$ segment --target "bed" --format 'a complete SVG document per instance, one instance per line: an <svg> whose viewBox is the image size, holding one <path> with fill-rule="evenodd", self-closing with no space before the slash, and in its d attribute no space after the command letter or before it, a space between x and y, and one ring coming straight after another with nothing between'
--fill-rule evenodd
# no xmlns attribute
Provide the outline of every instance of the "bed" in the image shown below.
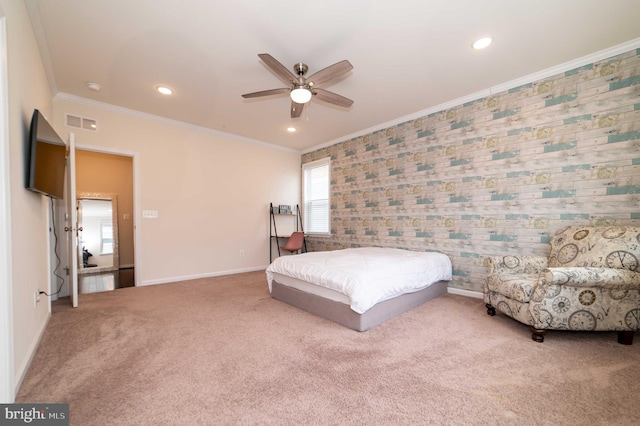
<svg viewBox="0 0 640 426"><path fill-rule="evenodd" d="M447 255L435 252L417 252L399 249L368 247L330 251L314 252L279 257L270 264L266 271L268 286L272 297L289 304L357 331L365 331L385 321L422 304L446 292L448 282L452 277L452 265Z"/></svg>

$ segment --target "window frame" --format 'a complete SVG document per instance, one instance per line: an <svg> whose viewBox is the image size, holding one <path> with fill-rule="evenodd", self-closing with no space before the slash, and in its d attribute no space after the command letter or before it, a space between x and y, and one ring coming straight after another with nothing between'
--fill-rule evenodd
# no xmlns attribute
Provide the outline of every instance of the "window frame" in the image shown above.
<svg viewBox="0 0 640 426"><path fill-rule="evenodd" d="M302 190L303 218L304 229L306 234L320 236L331 236L331 157L325 157L325 158L302 164ZM309 175L311 170L326 167L327 178L326 183L326 192L327 196L326 201L326 230L319 230L314 226L310 226L310 215L313 209L309 207L308 195Z"/></svg>

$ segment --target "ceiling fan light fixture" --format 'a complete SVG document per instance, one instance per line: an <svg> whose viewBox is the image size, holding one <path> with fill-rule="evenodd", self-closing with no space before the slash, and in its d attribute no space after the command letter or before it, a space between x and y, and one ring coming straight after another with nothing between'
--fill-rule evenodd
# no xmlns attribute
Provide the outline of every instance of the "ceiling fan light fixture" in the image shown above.
<svg viewBox="0 0 640 426"><path fill-rule="evenodd" d="M310 90L306 88L302 87L299 87L291 91L290 96L293 102L300 104L304 104L310 101L312 94Z"/></svg>
<svg viewBox="0 0 640 426"><path fill-rule="evenodd" d="M354 68L348 60L343 60L320 70L307 78L304 77L308 69L307 65L300 63L295 64L293 68L297 76L269 54L264 53L258 55L271 71L289 86L287 87L244 94L241 96L246 99L288 93L291 99L290 115L292 119L300 117L306 103L314 97L321 101L342 107L349 108L353 104L352 100L319 87L326 82L346 74Z"/></svg>

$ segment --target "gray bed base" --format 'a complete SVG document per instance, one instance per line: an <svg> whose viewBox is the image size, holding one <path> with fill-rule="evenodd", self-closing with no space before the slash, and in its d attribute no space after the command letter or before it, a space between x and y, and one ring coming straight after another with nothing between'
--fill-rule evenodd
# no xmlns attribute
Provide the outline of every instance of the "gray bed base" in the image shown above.
<svg viewBox="0 0 640 426"><path fill-rule="evenodd" d="M379 303L362 314L357 313L351 309L349 305L304 292L295 288L281 284L273 280L271 296L276 299L316 315L357 331L365 331L447 292L447 281L439 281L424 289L416 292L404 294L394 298Z"/></svg>

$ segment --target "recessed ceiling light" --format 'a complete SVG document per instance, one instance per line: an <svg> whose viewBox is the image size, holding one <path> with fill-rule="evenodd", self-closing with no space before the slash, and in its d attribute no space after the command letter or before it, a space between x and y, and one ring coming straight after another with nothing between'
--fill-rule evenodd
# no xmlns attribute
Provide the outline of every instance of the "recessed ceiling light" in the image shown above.
<svg viewBox="0 0 640 426"><path fill-rule="evenodd" d="M492 38L489 36L485 36L475 41L472 45L473 48L477 50L483 49L489 46L492 42Z"/></svg>
<svg viewBox="0 0 640 426"><path fill-rule="evenodd" d="M91 90L97 92L99 92L101 89L101 85L97 83L93 82L85 82L86 86Z"/></svg>
<svg viewBox="0 0 640 426"><path fill-rule="evenodd" d="M164 95L169 95L173 94L173 90L165 86L157 86L156 89L158 92Z"/></svg>
<svg viewBox="0 0 640 426"><path fill-rule="evenodd" d="M296 132L296 128L294 127L288 127L287 130L289 133L293 133Z"/></svg>

